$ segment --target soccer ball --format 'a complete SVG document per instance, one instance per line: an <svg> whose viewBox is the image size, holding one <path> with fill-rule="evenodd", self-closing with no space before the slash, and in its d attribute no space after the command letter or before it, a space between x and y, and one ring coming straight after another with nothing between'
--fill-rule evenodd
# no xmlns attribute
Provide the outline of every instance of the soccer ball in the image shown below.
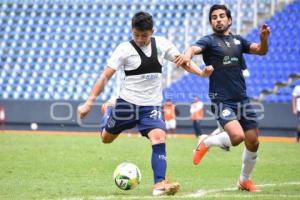
<svg viewBox="0 0 300 200"><path fill-rule="evenodd" d="M36 123L31 123L30 126L31 130L37 130L38 128L38 124Z"/></svg>
<svg viewBox="0 0 300 200"><path fill-rule="evenodd" d="M139 169L135 164L127 162L122 162L124 163L119 164L115 170L113 174L113 179L118 188L122 189L123 190L130 190L134 188L140 183L141 179L141 173Z"/></svg>

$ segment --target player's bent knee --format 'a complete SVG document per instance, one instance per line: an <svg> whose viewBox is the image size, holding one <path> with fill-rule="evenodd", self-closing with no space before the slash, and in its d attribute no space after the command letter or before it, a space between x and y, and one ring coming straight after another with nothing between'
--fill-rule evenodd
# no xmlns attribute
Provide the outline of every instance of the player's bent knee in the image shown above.
<svg viewBox="0 0 300 200"><path fill-rule="evenodd" d="M102 143L107 144L112 143L113 140L109 138L106 138L102 137Z"/></svg>
<svg viewBox="0 0 300 200"><path fill-rule="evenodd" d="M231 140L232 146L237 146L242 142L238 141L234 141L236 140L232 141Z"/></svg>
<svg viewBox="0 0 300 200"><path fill-rule="evenodd" d="M106 132L107 131L102 131L101 136L102 143L107 144L112 143L117 136L118 135L114 135Z"/></svg>
<svg viewBox="0 0 300 200"><path fill-rule="evenodd" d="M250 142L246 143L246 146L248 150L253 152L257 152L259 145L259 141L255 141L257 142L254 142L250 143L252 142L248 143Z"/></svg>
<svg viewBox="0 0 300 200"><path fill-rule="evenodd" d="M253 147L256 151L258 149L259 145L259 141L256 141L253 145Z"/></svg>
<svg viewBox="0 0 300 200"><path fill-rule="evenodd" d="M156 135L153 139L152 137L152 142L156 144L163 143L165 143L166 138L165 140L165 135L161 135L157 136Z"/></svg>
<svg viewBox="0 0 300 200"><path fill-rule="evenodd" d="M166 134L165 131L164 131L160 129L155 129L151 131L148 134L148 136L152 144L166 143L165 142L166 138Z"/></svg>
<svg viewBox="0 0 300 200"><path fill-rule="evenodd" d="M245 137L242 135L236 135L232 137L231 140L232 145L235 146L239 145L242 141L243 142Z"/></svg>

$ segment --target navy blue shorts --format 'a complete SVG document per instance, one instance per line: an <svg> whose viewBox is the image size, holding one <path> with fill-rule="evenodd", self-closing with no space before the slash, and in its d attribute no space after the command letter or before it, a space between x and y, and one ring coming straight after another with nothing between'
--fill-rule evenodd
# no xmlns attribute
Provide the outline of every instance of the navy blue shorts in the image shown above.
<svg viewBox="0 0 300 200"><path fill-rule="evenodd" d="M300 124L300 111L298 111L297 114L298 123Z"/></svg>
<svg viewBox="0 0 300 200"><path fill-rule="evenodd" d="M128 102L120 98L116 100L116 104L109 116L108 120L105 127L106 131L112 134L118 134L127 129L134 128L136 126L142 135L147 137L148 133L152 130L157 128L161 129L165 131L166 130L165 123L162 119L161 113L161 106L139 106Z"/></svg>
<svg viewBox="0 0 300 200"><path fill-rule="evenodd" d="M216 115L217 119L223 128L224 128L225 124L229 122L234 120L238 120L244 131L246 131L258 127L257 116L254 108L250 103L249 99L247 98L244 99L240 101L234 101L218 102L214 102L211 107L212 112Z"/></svg>

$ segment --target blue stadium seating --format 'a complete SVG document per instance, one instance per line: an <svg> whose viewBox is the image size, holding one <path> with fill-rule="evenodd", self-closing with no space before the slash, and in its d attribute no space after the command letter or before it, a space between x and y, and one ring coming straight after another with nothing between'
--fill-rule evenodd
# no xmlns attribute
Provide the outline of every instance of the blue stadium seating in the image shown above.
<svg viewBox="0 0 300 200"><path fill-rule="evenodd" d="M266 22L271 28L272 33L269 42L270 45L268 55L261 57L257 57L252 55L246 56L246 61L251 73L257 74L259 76L250 76L247 80L248 86L253 87L256 77L260 80L267 80L267 84L263 82L259 85L265 86L264 89L269 89L273 88L275 83L279 81L287 81L289 75L293 73L300 73L300 67L299 63L300 59L300 27L298 23L294 23L296 19L300 17L300 1L295 1L295 2L287 6L283 11L277 12L268 20ZM272 97L268 97L265 101L282 102L286 102L291 100L291 91L288 89L282 88L280 92ZM250 41L254 40L259 41L259 30L255 29L246 36ZM258 96L261 90L257 90L250 96Z"/></svg>
<svg viewBox="0 0 300 200"><path fill-rule="evenodd" d="M171 34L179 49L183 50L185 46L184 29L182 28L186 20L190 20L190 28L189 33L191 41L195 41L201 32L199 28L203 13L203 8L208 4L220 3L220 0L164 0L158 1L136 0L114 0L110 1L92 0L59 0L1 0L0 6L0 99L5 99L84 100L88 95L90 89L105 65L114 48L121 42L131 38L130 27L130 19L135 12L145 10L152 13L155 20L156 34L168 37ZM270 20L271 28L275 30L277 25L279 31L284 26L292 28L291 32L282 31L280 34L273 31L274 38L269 42L274 46L278 46L278 50L271 50L269 55L264 58L247 58L252 75L264 68L264 73L268 73L270 67L283 72L282 78L295 71L299 70L299 56L291 54L297 45L299 50L299 36L296 41L287 39L283 41L278 39L284 35L296 38L299 34L299 23L285 23L290 20L295 21L299 15L295 17L295 10L299 10L299 0L297 4L290 4L283 13L278 13ZM163 92L167 94L178 94L173 96L180 101L190 101L193 95L197 95L207 101L207 87L208 81L204 79L197 79L193 76L185 76L180 80L188 81L189 85L179 82L172 85ZM267 83L259 84L260 73L248 79L250 95L256 95L260 88L272 86ZM244 0L242 6L244 12L242 20L246 22L252 19L253 13L248 11L252 1ZM108 83L109 86L99 98L103 101L108 99L113 92L116 77ZM271 0L266 0L258 3L258 12L268 12ZM232 9L232 15L236 17L236 2L231 0L224 0ZM247 37L251 39L257 39L257 30L253 30ZM273 73L272 81L278 80L277 73ZM278 60L274 60L275 54L281 54ZM268 60L271 64L263 64L262 60ZM233 24L234 31L237 25ZM287 17L284 13L289 13Z"/></svg>
<svg viewBox="0 0 300 200"><path fill-rule="evenodd" d="M246 55L245 57L250 74L250 77L246 77L247 88L247 92L250 97L257 97L262 89L272 89L277 81L287 81L290 74L300 72L300 24L295 21L300 18L300 1L298 0L286 7L283 11L278 12L265 22L271 27L271 34L269 42L269 51L266 56ZM208 101L207 97L203 93L207 94L207 86L208 88L207 80L199 78L193 75L187 75L174 84L190 88L193 93L197 93L201 96L204 96L203 100ZM266 98L266 101L271 102L289 102L291 99L291 88L282 88L277 95L272 95ZM259 29L256 28L250 31L246 38L250 41L255 41L259 42ZM164 91L170 95L172 92L172 86ZM182 101L189 102L193 99L188 96ZM194 89L195 83L200 88ZM181 101L178 99L174 98L174 101ZM172 93L176 94L176 90Z"/></svg>

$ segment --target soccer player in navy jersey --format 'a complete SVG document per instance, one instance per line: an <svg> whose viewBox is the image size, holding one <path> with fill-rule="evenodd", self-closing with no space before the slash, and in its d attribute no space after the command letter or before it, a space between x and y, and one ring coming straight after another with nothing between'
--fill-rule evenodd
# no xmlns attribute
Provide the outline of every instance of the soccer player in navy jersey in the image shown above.
<svg viewBox="0 0 300 200"><path fill-rule="evenodd" d="M132 28L133 40L121 43L115 50L108 62L107 66L92 89L90 95L84 104L78 108L81 119L90 111L92 105L103 89L106 83L118 69L123 69L125 73L125 78L123 79L118 98L113 109L106 109L109 111L105 116L101 133L102 143L111 143L117 138L122 131L132 128L136 126L142 135L148 138L152 147L152 156L151 161L154 177L153 196L168 195L174 195L179 189L179 183L165 181L167 164L166 157L166 147L165 143L166 137L166 132L165 124L161 116L162 92L162 68L164 60L175 61L176 57L180 55L178 49L169 41L166 38L153 36L153 20L151 14L144 12L137 12L132 19ZM204 77L211 75L213 68L208 66L201 70L193 62L192 65L179 65L188 71Z"/></svg>
<svg viewBox="0 0 300 200"><path fill-rule="evenodd" d="M213 30L213 34L207 35L198 40L195 44L188 49L185 54L178 57L175 62L178 66L184 63L188 65L194 55L199 54L203 54L203 59L206 65L212 65L215 69L209 79L209 95L212 102L212 110L216 115L219 122L226 132L219 134L213 135L200 140L193 154L193 163L198 165L211 146L235 146L244 141L245 145L242 160L242 170L237 184L239 189L255 192L259 191L255 184L251 181L249 177L255 165L257 157L257 151L259 146L258 135L259 133L257 120L257 116L247 96L245 80L242 73L242 69L244 68L243 53L247 53L261 55L265 55L268 50L268 39L270 32L268 25L263 25L260 30L260 43L254 43L248 41L239 35L235 35L230 32L230 27L232 23L231 11L224 5L216 5L211 6L209 13L209 21ZM227 132L230 137L225 137Z"/></svg>

